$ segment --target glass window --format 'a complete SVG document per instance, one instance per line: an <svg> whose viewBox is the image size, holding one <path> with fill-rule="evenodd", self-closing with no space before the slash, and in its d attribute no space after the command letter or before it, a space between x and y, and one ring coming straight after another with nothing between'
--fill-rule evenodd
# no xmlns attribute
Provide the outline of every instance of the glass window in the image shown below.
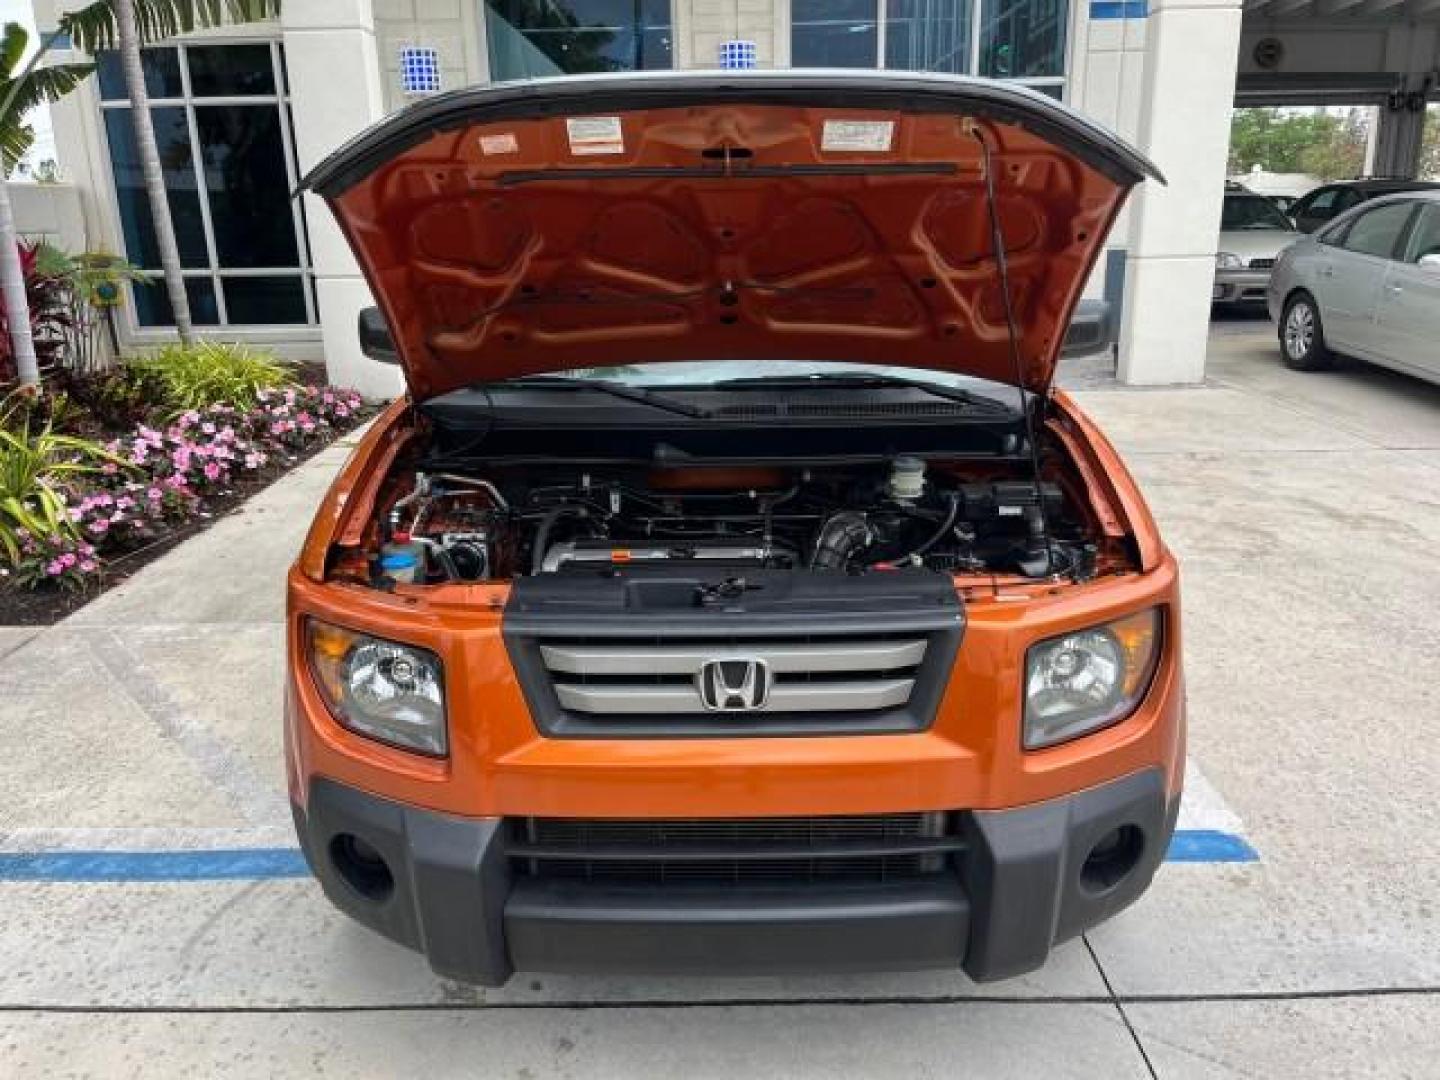
<svg viewBox="0 0 1440 1080"><path fill-rule="evenodd" d="M971 0L889 0L886 6L886 67L905 70L965 73L969 71L971 46Z"/></svg>
<svg viewBox="0 0 1440 1080"><path fill-rule="evenodd" d="M877 0L792 0L792 67L873 68L879 66L879 28Z"/></svg>
<svg viewBox="0 0 1440 1080"><path fill-rule="evenodd" d="M142 53L153 81L170 79L168 103L151 107L166 189L196 325L310 324L314 319L301 209L290 198L296 167L288 132L289 104L280 93L282 53L270 43L241 42L167 47ZM160 269L153 224L135 144L128 101L101 102L126 257L153 273ZM157 284L132 288L136 322L144 328L174 324L167 297L156 273ZM102 69L116 70L113 53L98 57Z"/></svg>
<svg viewBox="0 0 1440 1080"><path fill-rule="evenodd" d="M290 203L284 145L278 111L274 106L195 106L197 130L218 260L221 265L239 267L277 267L298 265L297 237Z"/></svg>
<svg viewBox="0 0 1440 1080"><path fill-rule="evenodd" d="M1068 5L1066 0L989 0L982 4L981 47L981 75L1006 78L1061 76L1065 73L1065 52Z"/></svg>
<svg viewBox="0 0 1440 1080"><path fill-rule="evenodd" d="M303 278L296 276L234 276L222 278L228 321L233 324L303 324L308 322Z"/></svg>
<svg viewBox="0 0 1440 1080"><path fill-rule="evenodd" d="M507 80L551 75L672 68L674 60L669 0L486 0L486 26L493 80Z"/></svg>
<svg viewBox="0 0 1440 1080"><path fill-rule="evenodd" d="M179 98L183 93L177 49L172 48L149 48L142 50L141 61L146 91L150 98ZM102 99L128 101L120 53L112 50L99 53L96 57L96 72Z"/></svg>
<svg viewBox="0 0 1440 1080"><path fill-rule="evenodd" d="M1395 258L1397 244L1414 208L1415 203L1407 201L1382 206L1362 213L1354 220L1340 245L1347 250L1388 259Z"/></svg>
<svg viewBox="0 0 1440 1080"><path fill-rule="evenodd" d="M1270 199L1256 195L1225 195L1222 206L1221 231L1256 230L1291 230L1291 223Z"/></svg>
<svg viewBox="0 0 1440 1080"><path fill-rule="evenodd" d="M974 57L978 44L980 71L987 76L1046 81L1034 87L1039 92L1059 98L1063 92L1068 0L792 0L791 63L797 67L871 67L964 74L974 72Z"/></svg>
<svg viewBox="0 0 1440 1080"><path fill-rule="evenodd" d="M185 108L167 106L150 109L172 221L182 262L184 267L203 267L209 265L204 226L200 208ZM159 269L159 252L129 108L111 108L104 112L120 219L128 260L146 269Z"/></svg>
<svg viewBox="0 0 1440 1080"><path fill-rule="evenodd" d="M276 82L268 44L254 44L205 47L192 46L186 49L189 68L192 95L197 97L275 95Z"/></svg>
<svg viewBox="0 0 1440 1080"><path fill-rule="evenodd" d="M1440 205L1427 205L1422 207L1411 236L1404 261L1414 265L1425 255L1440 256Z"/></svg>
<svg viewBox="0 0 1440 1080"><path fill-rule="evenodd" d="M174 326L173 312L163 279L157 277L148 284L133 287L137 324L143 328ZM212 326L220 323L213 283L209 277L186 277L185 285L192 321L196 326Z"/></svg>

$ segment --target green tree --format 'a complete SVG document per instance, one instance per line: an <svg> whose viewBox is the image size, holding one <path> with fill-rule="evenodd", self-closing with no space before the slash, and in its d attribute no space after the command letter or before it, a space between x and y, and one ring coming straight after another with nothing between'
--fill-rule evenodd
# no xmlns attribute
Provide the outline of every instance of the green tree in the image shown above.
<svg viewBox="0 0 1440 1080"><path fill-rule="evenodd" d="M29 33L20 25L9 21L0 32L0 101L9 102L0 116L0 149L4 172L8 175L34 142L34 131L25 121L27 113L38 105L57 101L76 87L94 70L91 64L67 64L17 71L29 43Z"/></svg>
<svg viewBox="0 0 1440 1080"><path fill-rule="evenodd" d="M1228 167L1231 174L1249 172L1255 165L1272 172L1308 172L1328 179L1357 176L1363 170L1368 129L1364 112L1352 109L1345 117L1323 112L1299 113L1276 108L1250 108L1237 110L1233 113Z"/></svg>
<svg viewBox="0 0 1440 1080"><path fill-rule="evenodd" d="M1422 146L1417 176L1425 179L1440 180L1440 106L1432 105L1427 109L1422 140Z"/></svg>
<svg viewBox="0 0 1440 1080"><path fill-rule="evenodd" d="M1365 112L1352 108L1342 117L1328 117L1333 123L1326 132L1325 138L1310 145L1300 155L1301 171L1327 179L1338 179L1358 177L1364 174L1369 125Z"/></svg>
<svg viewBox="0 0 1440 1080"><path fill-rule="evenodd" d="M169 211L140 60L140 46L203 28L254 21L277 16L281 0L96 0L86 6L59 16L56 31L42 34L40 47L16 76L0 103L1 118L17 103L22 82L37 71L52 71L39 65L57 40L67 36L76 48L92 53L120 45L129 101L167 290L181 341L194 341L171 215ZM29 332L29 316L20 261L17 254L13 212L5 182L0 177L0 283L21 385L38 386L38 366Z"/></svg>

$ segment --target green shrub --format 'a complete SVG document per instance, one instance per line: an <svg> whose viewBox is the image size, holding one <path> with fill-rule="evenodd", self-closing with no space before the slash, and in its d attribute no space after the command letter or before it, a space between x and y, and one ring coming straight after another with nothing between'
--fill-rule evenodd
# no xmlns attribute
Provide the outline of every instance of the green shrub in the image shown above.
<svg viewBox="0 0 1440 1080"><path fill-rule="evenodd" d="M131 365L145 375L153 375L162 386L166 404L174 414L225 403L246 410L254 405L261 391L277 389L294 384L291 366L269 353L236 343L200 342L193 346L176 345L168 346L149 356L131 361Z"/></svg>
<svg viewBox="0 0 1440 1080"><path fill-rule="evenodd" d="M82 474L100 472L106 464L121 466L125 463L96 442L54 432L52 419L47 419L34 431L34 416L24 402L8 402L0 410L0 551L13 565L19 562L28 538L75 538L78 532L66 506L64 490L69 478Z"/></svg>

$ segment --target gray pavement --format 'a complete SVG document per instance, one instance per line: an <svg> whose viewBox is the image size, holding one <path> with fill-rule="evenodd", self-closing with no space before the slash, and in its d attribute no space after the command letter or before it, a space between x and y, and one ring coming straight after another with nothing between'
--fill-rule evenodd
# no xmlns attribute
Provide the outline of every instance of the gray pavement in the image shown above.
<svg viewBox="0 0 1440 1080"><path fill-rule="evenodd" d="M307 880L0 882L0 1076L342 1075L631 1076L1429 1077L1440 1073L1440 807L1440 708L1432 685L1440 662L1440 389L1364 367L1306 376L1282 368L1267 323L1225 322L1213 334L1208 385L1188 390L1083 389L1079 395L1136 472L1184 569L1192 760L1260 856L1258 863L1168 863L1140 904L1024 979L978 987L952 974L729 980L518 977L502 990L481 991L435 978L420 959L334 914ZM278 724L283 573L345 448L336 448L59 626L41 632L0 630L0 734L5 744L0 850L225 847L233 836L288 845Z"/></svg>

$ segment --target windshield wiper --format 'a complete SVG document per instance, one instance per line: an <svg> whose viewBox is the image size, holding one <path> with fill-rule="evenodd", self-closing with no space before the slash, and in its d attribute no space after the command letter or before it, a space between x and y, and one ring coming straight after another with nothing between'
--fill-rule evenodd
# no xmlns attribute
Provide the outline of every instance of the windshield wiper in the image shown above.
<svg viewBox="0 0 1440 1080"><path fill-rule="evenodd" d="M591 390L691 418L704 419L713 415L709 410L642 388L602 379L536 375L509 379L495 385L513 388L532 388L576 390Z"/></svg>
<svg viewBox="0 0 1440 1080"><path fill-rule="evenodd" d="M803 375L761 376L737 378L715 382L712 386L717 389L777 388L800 388L813 387L861 389L886 387L914 389L986 412L1011 414L1015 411L1009 406L986 396L961 389L893 375L873 373L819 372Z"/></svg>

